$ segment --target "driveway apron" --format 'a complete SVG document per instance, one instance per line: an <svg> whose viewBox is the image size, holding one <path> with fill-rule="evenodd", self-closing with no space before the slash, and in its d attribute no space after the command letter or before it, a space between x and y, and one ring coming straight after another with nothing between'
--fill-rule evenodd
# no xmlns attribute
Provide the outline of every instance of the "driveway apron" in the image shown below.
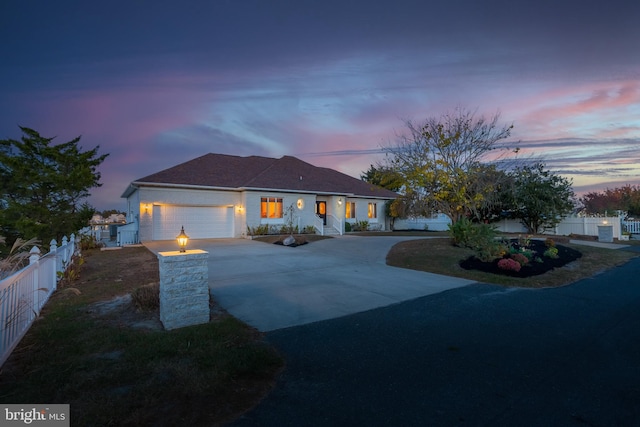
<svg viewBox="0 0 640 427"><path fill-rule="evenodd" d="M335 237L296 247L289 247L242 239L220 239L194 240L189 243L189 249L202 249L209 252L209 281L212 294L219 304L231 314L261 331L269 331L343 316L393 304L474 283L468 280L386 266L386 255L394 244L411 238L390 236L373 237L351 236ZM175 250L175 242L164 241L144 243L154 252Z"/></svg>

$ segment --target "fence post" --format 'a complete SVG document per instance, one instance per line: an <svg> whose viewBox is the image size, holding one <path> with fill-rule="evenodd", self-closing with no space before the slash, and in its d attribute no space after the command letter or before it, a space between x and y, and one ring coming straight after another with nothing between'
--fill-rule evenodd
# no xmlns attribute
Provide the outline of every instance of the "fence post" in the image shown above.
<svg viewBox="0 0 640 427"><path fill-rule="evenodd" d="M69 251L68 244L68 240L67 236L63 236L62 241L61 247L63 251L62 256L63 254L62 261L62 269L65 270L69 260L69 255L68 257Z"/></svg>
<svg viewBox="0 0 640 427"><path fill-rule="evenodd" d="M39 260L40 258L41 251L40 250L37 246L33 246L30 251L29 262L30 265L33 264Z"/></svg>
<svg viewBox="0 0 640 427"><path fill-rule="evenodd" d="M50 253L53 260L52 277L53 282L53 289L57 289L57 281L58 277L57 275L58 267L58 263L57 258L58 260L57 251L57 243L56 239L52 239L50 242Z"/></svg>
<svg viewBox="0 0 640 427"><path fill-rule="evenodd" d="M71 259L77 253L77 249L78 245L77 246L77 241L76 237L74 233L72 233L70 237L69 242L72 246L70 247L72 248L71 253Z"/></svg>

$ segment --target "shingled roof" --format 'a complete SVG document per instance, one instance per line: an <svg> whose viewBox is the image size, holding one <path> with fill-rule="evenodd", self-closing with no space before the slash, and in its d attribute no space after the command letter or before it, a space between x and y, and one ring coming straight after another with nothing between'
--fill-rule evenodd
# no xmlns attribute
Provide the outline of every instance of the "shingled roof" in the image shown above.
<svg viewBox="0 0 640 427"><path fill-rule="evenodd" d="M157 185L167 184L171 186L197 186L238 190L265 190L338 194L391 199L398 197L396 193L328 168L317 167L294 157L286 156L278 159L256 156L243 157L211 153L134 181L132 186ZM122 196L127 197L128 191Z"/></svg>

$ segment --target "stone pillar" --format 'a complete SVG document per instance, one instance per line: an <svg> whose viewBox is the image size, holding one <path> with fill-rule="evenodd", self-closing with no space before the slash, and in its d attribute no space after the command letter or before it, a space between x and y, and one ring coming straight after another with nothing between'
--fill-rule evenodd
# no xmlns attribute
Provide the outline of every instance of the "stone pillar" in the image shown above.
<svg viewBox="0 0 640 427"><path fill-rule="evenodd" d="M160 282L160 320L167 330L193 325L207 323L209 319L209 296L208 273L208 252L200 250L189 250L182 253L178 251L162 252L158 253Z"/></svg>

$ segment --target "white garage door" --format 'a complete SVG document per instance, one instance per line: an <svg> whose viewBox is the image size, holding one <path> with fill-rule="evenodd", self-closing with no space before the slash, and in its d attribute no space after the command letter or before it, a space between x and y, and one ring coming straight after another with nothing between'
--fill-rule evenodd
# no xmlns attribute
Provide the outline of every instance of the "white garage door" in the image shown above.
<svg viewBox="0 0 640 427"><path fill-rule="evenodd" d="M210 238L233 237L233 207L194 206L156 205L153 208L153 240L174 240L180 232L182 226L184 226L185 232L191 239L206 238Z"/></svg>

